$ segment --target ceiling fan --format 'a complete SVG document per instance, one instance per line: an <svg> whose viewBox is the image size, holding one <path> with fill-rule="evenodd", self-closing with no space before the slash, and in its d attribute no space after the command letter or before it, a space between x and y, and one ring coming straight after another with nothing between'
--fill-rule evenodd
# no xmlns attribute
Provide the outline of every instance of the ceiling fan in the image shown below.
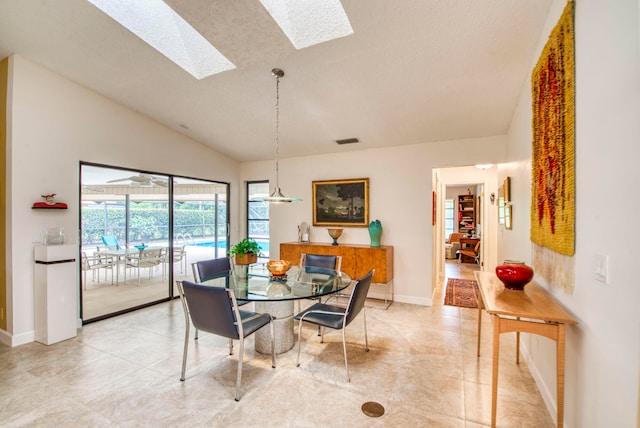
<svg viewBox="0 0 640 428"><path fill-rule="evenodd" d="M126 178L110 180L106 183L114 183L118 182L129 181L129 185L132 186L151 187L155 185L163 187L167 187L168 183L166 178L140 173L140 174Z"/></svg>

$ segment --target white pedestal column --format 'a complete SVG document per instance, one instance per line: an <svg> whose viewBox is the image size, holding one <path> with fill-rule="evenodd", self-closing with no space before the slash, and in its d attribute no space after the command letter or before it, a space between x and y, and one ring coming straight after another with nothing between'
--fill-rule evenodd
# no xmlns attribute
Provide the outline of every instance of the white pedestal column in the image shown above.
<svg viewBox="0 0 640 428"><path fill-rule="evenodd" d="M77 336L76 321L78 317L77 266L76 262L78 249L76 245L41 245L34 248L35 261L34 283L35 311L35 341L48 345Z"/></svg>

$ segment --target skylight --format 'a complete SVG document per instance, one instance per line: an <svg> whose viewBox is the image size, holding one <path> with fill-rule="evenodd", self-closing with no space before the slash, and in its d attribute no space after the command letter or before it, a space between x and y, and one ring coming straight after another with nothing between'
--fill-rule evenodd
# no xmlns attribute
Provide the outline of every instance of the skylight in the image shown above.
<svg viewBox="0 0 640 428"><path fill-rule="evenodd" d="M287 36L296 49L300 49L353 34L353 30L346 14L339 0L259 0Z"/></svg>
<svg viewBox="0 0 640 428"><path fill-rule="evenodd" d="M225 57L188 23L161 0L88 0L94 5L197 79L202 79L211 75L236 68L233 64Z"/></svg>

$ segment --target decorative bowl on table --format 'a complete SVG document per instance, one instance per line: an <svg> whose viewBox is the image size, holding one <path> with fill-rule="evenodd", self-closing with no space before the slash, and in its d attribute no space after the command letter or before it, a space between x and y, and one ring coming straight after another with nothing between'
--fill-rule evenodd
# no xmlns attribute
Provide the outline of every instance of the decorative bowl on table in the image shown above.
<svg viewBox="0 0 640 428"><path fill-rule="evenodd" d="M141 251L147 248L147 245L143 244L139 245L135 245L134 247L140 251Z"/></svg>
<svg viewBox="0 0 640 428"><path fill-rule="evenodd" d="M342 234L344 229L342 228L330 228L328 229L327 229L329 234L332 239L333 237L333 241L332 245L339 245L337 241L337 240Z"/></svg>
<svg viewBox="0 0 640 428"><path fill-rule="evenodd" d="M266 263L267 268L270 273L271 277L276 278L281 278L286 276L287 272L291 267L291 262L284 260L273 260Z"/></svg>
<svg viewBox="0 0 640 428"><path fill-rule="evenodd" d="M505 260L502 265L496 266L496 275L503 283L507 289L514 290L523 290L525 285L530 282L533 277L534 273L533 269L521 261Z"/></svg>

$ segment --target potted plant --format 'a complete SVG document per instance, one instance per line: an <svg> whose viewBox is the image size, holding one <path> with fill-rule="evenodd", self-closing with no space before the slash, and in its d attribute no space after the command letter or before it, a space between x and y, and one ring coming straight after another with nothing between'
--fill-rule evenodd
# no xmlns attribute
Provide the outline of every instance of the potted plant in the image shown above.
<svg viewBox="0 0 640 428"><path fill-rule="evenodd" d="M259 255L261 255L261 249L257 242L251 239L246 238L238 242L231 250L229 250L228 254L235 257L235 263L239 265L245 265L249 264L256 263Z"/></svg>

